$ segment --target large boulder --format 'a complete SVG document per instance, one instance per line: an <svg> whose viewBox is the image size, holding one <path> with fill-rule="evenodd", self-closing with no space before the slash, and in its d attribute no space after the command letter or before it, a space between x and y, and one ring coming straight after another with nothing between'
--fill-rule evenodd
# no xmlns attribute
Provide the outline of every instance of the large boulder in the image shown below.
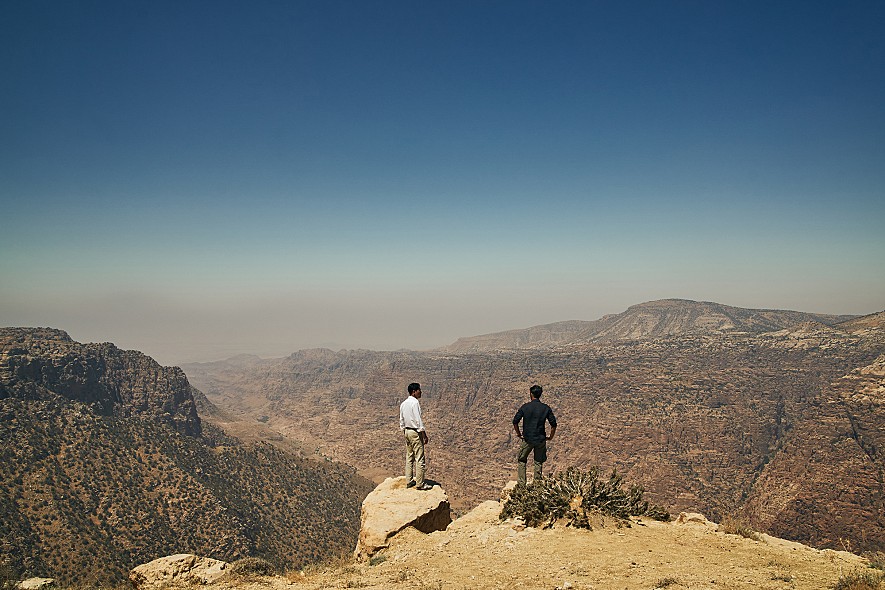
<svg viewBox="0 0 885 590"><path fill-rule="evenodd" d="M15 586L18 590L44 590L55 587L55 579L51 578L33 577L17 583Z"/></svg>
<svg viewBox="0 0 885 590"><path fill-rule="evenodd" d="M389 545L390 539L398 532L408 527L412 527L424 533L444 530L452 521L449 500L444 490L437 484L431 490L419 491L414 488L407 488L407 481L405 477L387 478L363 500L361 514L361 527L354 556L359 560L364 560Z"/></svg>
<svg viewBox="0 0 885 590"><path fill-rule="evenodd" d="M178 554L157 559L145 564L140 565L130 571L129 578L137 590L156 588L172 584L206 584L214 582L226 574L229 567L228 563L223 561L189 554Z"/></svg>

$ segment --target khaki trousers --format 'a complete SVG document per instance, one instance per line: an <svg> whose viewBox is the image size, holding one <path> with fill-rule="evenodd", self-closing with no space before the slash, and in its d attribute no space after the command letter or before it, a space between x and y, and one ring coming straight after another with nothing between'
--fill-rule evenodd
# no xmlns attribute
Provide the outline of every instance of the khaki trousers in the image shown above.
<svg viewBox="0 0 885 590"><path fill-rule="evenodd" d="M418 488L424 485L425 471L425 456L424 445L418 432L410 429L405 429L404 433L406 444L406 461L405 474L408 482L414 480Z"/></svg>

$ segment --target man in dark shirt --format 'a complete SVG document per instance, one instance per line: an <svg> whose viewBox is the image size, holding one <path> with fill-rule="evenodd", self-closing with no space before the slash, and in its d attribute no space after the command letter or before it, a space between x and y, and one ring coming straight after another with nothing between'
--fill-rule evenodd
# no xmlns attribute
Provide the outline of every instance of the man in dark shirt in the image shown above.
<svg viewBox="0 0 885 590"><path fill-rule="evenodd" d="M542 476L542 466L546 458L546 441L552 440L557 428L556 419L550 407L540 401L542 390L540 385L533 385L530 389L531 401L522 405L513 418L513 424L516 435L522 442L518 455L518 484L526 485L526 467L529 453L533 450L534 466L533 484L539 482ZM546 436L545 422L549 422L551 426L550 436ZM523 420L523 431L521 434L519 424Z"/></svg>

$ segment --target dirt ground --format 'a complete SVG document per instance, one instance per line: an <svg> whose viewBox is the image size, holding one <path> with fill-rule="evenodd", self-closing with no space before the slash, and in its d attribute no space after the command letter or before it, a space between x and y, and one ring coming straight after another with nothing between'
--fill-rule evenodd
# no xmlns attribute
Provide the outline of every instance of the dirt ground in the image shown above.
<svg viewBox="0 0 885 590"><path fill-rule="evenodd" d="M866 560L847 552L813 549L806 546L762 535L759 541L717 531L715 523L662 523L651 520L637 520L629 528L616 526L613 520L591 531L566 528L540 529L526 528L515 522L498 522L499 503L486 502L451 524L447 530L424 535L411 527L394 536L389 547L366 564L346 563L290 574L283 577L246 580L216 584L216 588L247 590L290 588L313 590L340 588L455 590L460 589L496 589L651 590L656 588L729 590L734 589L832 589L841 575L868 569Z"/></svg>

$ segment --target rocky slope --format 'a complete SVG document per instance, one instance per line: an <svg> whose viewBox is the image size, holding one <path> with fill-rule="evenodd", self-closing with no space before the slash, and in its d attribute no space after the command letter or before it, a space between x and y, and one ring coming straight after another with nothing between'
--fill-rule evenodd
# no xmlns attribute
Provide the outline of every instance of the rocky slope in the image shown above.
<svg viewBox="0 0 885 590"><path fill-rule="evenodd" d="M702 511L715 520L743 514L758 528L823 547L839 548L847 540L855 549L885 549L885 490L881 452L885 409L882 404L883 377L878 373L885 346L884 314L826 325L835 319L788 312L728 311L739 329L699 328L705 321L685 317L686 303L634 306L673 318L670 326L690 326L665 336L638 337L631 328L627 338L532 349L513 349L476 353L431 352L301 351L287 358L232 365L220 363L184 367L191 380L216 403L234 412L259 418L283 434L316 446L378 480L400 473L403 451L397 424L398 408L410 380L423 383L422 405L431 440L428 446L429 477L446 486L456 512L497 495L497 483L512 478L517 443L510 422L517 407L527 399L530 384L544 385L544 400L555 409L561 425L551 446L548 469L595 465L618 470L647 489L649 500L680 510ZM633 314L605 322L610 326L643 324ZM784 317L800 322L783 328ZM759 333L763 325L778 330Z"/></svg>
<svg viewBox="0 0 885 590"><path fill-rule="evenodd" d="M578 345L596 342L610 342L620 340L657 338L693 334L746 333L758 334L794 326L803 322L811 322L831 325L849 320L854 316L815 314L783 310L762 310L738 308L711 302L697 302L688 300L668 299L634 305L621 314L609 315L595 321L567 321L492 334L462 338L444 349L450 353L485 352L509 349L527 349L566 345Z"/></svg>
<svg viewBox="0 0 885 590"><path fill-rule="evenodd" d="M228 560L259 555L281 566L302 566L350 548L357 532L360 501L369 490L368 482L356 476L352 469L325 460L286 451L266 443L246 444L201 421L196 404L208 405L177 368L162 367L141 353L120 350L110 344L79 344L59 330L0 328L0 554L5 565L22 575L52 576L63 583L115 584L135 565L171 553L192 552Z"/></svg>

